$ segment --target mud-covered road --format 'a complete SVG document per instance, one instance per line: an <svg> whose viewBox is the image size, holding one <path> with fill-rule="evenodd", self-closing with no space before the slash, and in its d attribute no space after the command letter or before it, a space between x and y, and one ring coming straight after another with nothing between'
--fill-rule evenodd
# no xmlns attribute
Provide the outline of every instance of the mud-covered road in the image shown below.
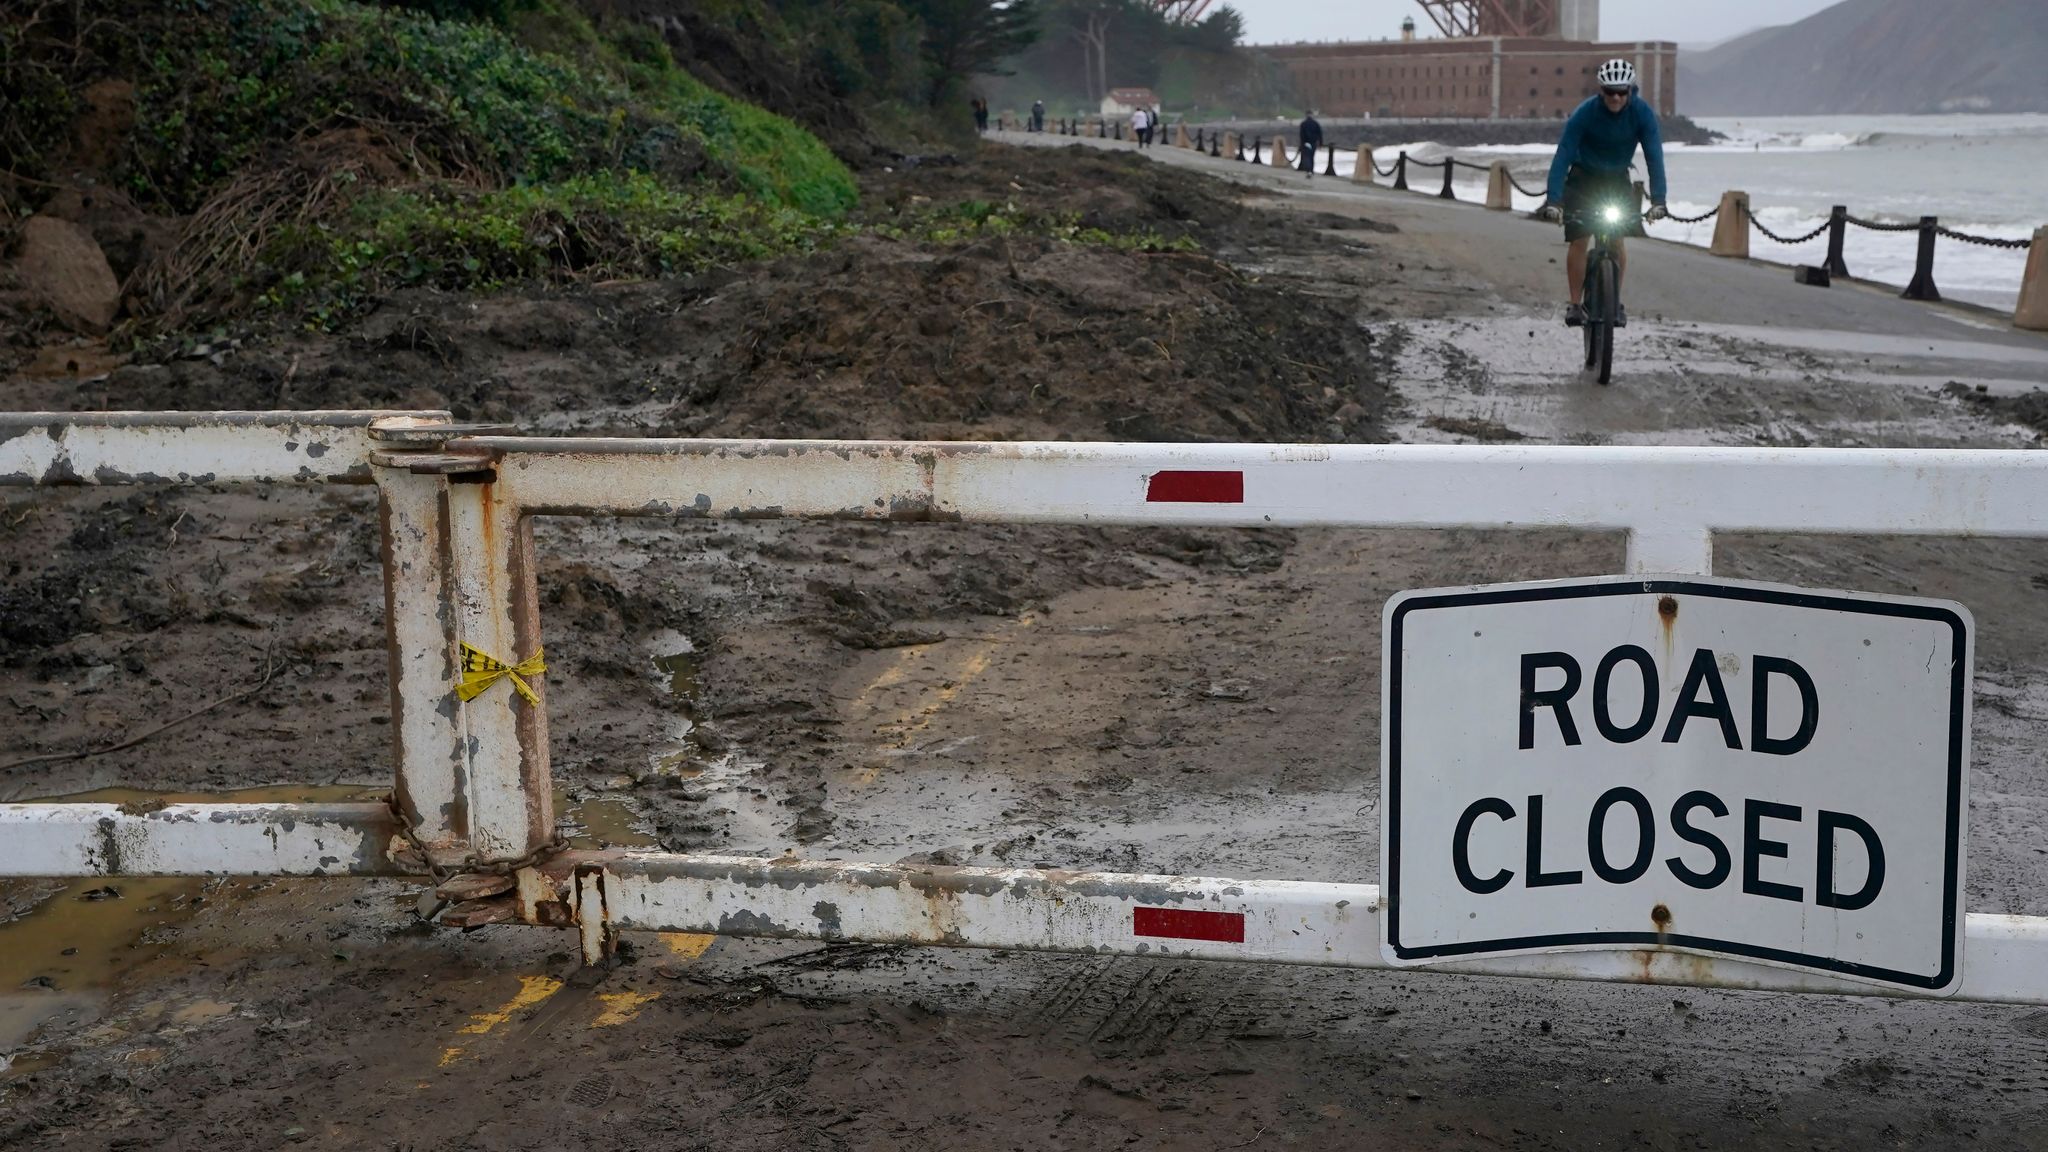
<svg viewBox="0 0 2048 1152"><path fill-rule="evenodd" d="M419 887L389 881L0 882L0 1147L782 1149L2048 1147L2048 1012L2025 1008L1123 959L640 935L616 971L579 972L569 935L505 925L466 933L412 923ZM485 299L404 298L336 337L275 333L99 372L25 357L2 393L9 408L423 405L550 430L722 435L2031 447L2048 345L1970 309L1930 308L1851 284L1819 294L1778 271L1652 244L1637 250L1623 368L1605 390L1575 372L1573 337L1555 323L1554 233L1505 215L1225 165L1237 185L1085 151L991 148L967 167L870 175L870 206L1009 196L1192 236L1207 254L1115 252L1012 239L944 249L882 240L695 281ZM539 529L554 759L565 811L584 842L843 858L1370 882L1377 878L1380 608L1400 589L1615 571L1621 540L1579 533L1193 531L549 520ZM354 795L388 779L383 637L372 497L350 491L9 491L0 503L0 799L126 786L149 791ZM1722 575L1962 600L1979 623L1968 899L1973 911L2048 913L2048 543L1742 538L1717 543ZM126 752L13 767L20 759L102 746L268 678L262 690Z"/></svg>

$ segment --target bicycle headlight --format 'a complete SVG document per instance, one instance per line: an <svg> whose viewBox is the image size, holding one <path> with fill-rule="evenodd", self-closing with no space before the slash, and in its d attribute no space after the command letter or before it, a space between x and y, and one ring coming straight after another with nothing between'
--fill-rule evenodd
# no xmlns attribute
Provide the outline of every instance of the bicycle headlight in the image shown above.
<svg viewBox="0 0 2048 1152"><path fill-rule="evenodd" d="M1608 205L1604 210L1603 214L1605 221L1611 224L1620 222L1622 218L1622 214L1620 208L1613 205Z"/></svg>

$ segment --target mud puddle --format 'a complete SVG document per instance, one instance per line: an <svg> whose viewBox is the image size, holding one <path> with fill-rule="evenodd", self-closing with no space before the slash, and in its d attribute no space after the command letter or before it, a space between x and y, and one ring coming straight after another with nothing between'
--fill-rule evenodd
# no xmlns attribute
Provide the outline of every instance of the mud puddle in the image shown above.
<svg viewBox="0 0 2048 1152"><path fill-rule="evenodd" d="M1977 363L2021 364L2048 370L2048 346L2011 343L1979 339L1933 340L1903 336L1889 336L1862 332L1725 325L1687 325L1688 330L1708 336L1718 336L1749 345L1827 352L1864 361L1875 359L1931 359Z"/></svg>
<svg viewBox="0 0 2048 1152"><path fill-rule="evenodd" d="M2029 447L2035 434L1990 418L1955 395L1981 384L2004 393L2032 387L2035 364L2031 350L1955 344L1982 353L1967 359L1946 359L1944 342L1896 338L1851 357L1841 354L1859 334L1661 323L1639 316L1617 339L1613 384L1602 387L1583 367L1583 337L1546 314L1398 323L1386 331L1405 346L1403 390L1409 410L1393 429L1411 443L1517 442L1640 445L1911 447ZM2038 381L2048 385L2048 354L2043 354Z"/></svg>
<svg viewBox="0 0 2048 1152"><path fill-rule="evenodd" d="M253 889L250 881L220 877L114 877L61 880L0 880L9 907L22 910L0 925L0 1055L26 1044L38 1030L54 1023L66 1028L96 1017L121 978L163 955L151 942L157 933L187 921L209 902L248 898ZM27 803L124 803L160 800L170 803L319 803L377 799L383 793L356 786L289 786L238 790L233 792L155 794L116 787L23 801ZM26 1057L15 1062L15 1071L26 1071L34 1061Z"/></svg>
<svg viewBox="0 0 2048 1152"><path fill-rule="evenodd" d="M649 755L647 771L637 783L672 781L681 783L691 800L704 806L707 822L718 830L718 843L706 846L725 853L775 855L789 838L783 824L788 798L780 787L764 779L769 762L732 747L700 728L700 672L703 656L688 637L671 631L656 636L647 644L654 673L674 703L674 716L666 742Z"/></svg>
<svg viewBox="0 0 2048 1152"><path fill-rule="evenodd" d="M272 882L264 878L115 876L0 880L0 1004L0 1057L14 1056L6 1071L23 1074L54 1058L47 1052L19 1051L50 1026L69 1033L99 1017L123 978L169 955L158 939L212 904L259 901ZM265 787L213 793L152 793L119 787L27 800L23 803L128 803L132 802L282 804L376 801L385 796L385 789L343 785ZM579 848L646 847L658 842L643 826L639 810L624 799L557 787L558 828Z"/></svg>

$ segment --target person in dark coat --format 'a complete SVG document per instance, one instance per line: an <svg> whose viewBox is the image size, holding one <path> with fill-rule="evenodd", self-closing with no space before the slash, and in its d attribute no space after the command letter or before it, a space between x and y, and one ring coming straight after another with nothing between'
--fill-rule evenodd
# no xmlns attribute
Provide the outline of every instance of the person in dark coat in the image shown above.
<svg viewBox="0 0 2048 1152"><path fill-rule="evenodd" d="M971 101L975 124L978 132L986 132L988 125L988 106L985 100L977 96Z"/></svg>
<svg viewBox="0 0 2048 1152"><path fill-rule="evenodd" d="M1032 106L1031 113L1031 132L1044 132L1045 108L1042 100L1036 100Z"/></svg>
<svg viewBox="0 0 2048 1152"><path fill-rule="evenodd" d="M1323 131L1311 110L1306 116L1299 129L1299 155L1298 166L1311 180L1315 173L1315 153L1323 145Z"/></svg>

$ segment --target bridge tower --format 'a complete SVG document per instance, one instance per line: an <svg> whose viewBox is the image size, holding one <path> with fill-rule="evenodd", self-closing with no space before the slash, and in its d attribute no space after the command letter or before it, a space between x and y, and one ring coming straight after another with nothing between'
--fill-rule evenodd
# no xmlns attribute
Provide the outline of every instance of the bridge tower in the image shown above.
<svg viewBox="0 0 2048 1152"><path fill-rule="evenodd" d="M1455 38L1490 37L1563 39L1577 41L1596 41L1599 37L1599 0L1417 0L1446 36Z"/></svg>

